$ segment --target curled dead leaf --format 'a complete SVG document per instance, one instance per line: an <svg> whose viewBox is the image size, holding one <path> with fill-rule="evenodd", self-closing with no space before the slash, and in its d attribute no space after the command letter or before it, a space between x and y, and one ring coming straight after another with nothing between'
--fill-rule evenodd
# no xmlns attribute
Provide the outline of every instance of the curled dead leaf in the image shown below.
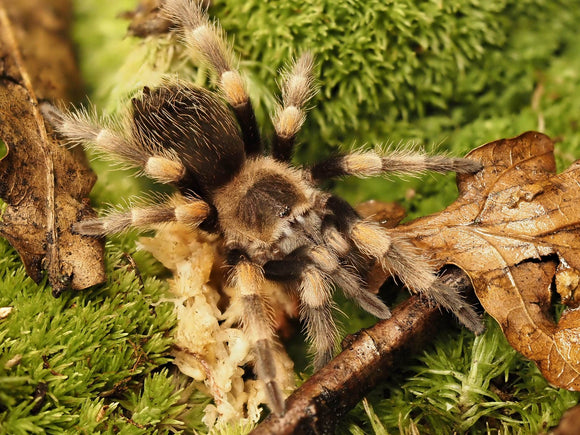
<svg viewBox="0 0 580 435"><path fill-rule="evenodd" d="M574 300L580 266L580 163L576 162L560 174L556 174L552 140L539 132L527 132L518 137L491 142L474 150L467 157L483 162L484 168L478 174L458 176L459 195L458 200L440 213L418 219L397 229L411 236L415 245L432 254L433 260L441 264L453 264L463 269L471 278L476 294L486 311L498 321L511 345L522 354L536 363L547 380L558 387L580 391L580 311L567 309L556 324L551 314L551 290L554 283L562 297Z"/></svg>
<svg viewBox="0 0 580 435"><path fill-rule="evenodd" d="M69 287L79 290L104 281L103 248L99 241L71 233L71 224L93 213L86 199L96 179L82 156L76 155L63 148L48 135L38 105L36 86L43 97L64 98L65 71L71 72L53 59L62 60L55 45L51 51L55 57L50 61L37 57L35 50L27 50L28 57L24 59L17 35L21 33L13 27L12 17L16 17L21 26L29 25L35 28L34 34L53 42L53 36L41 32L42 25L29 18L35 14L47 21L60 6L27 0L21 4L10 3L11 15L0 2L0 105L0 138L6 145L6 154L0 161L0 196L7 204L0 222L0 235L6 238L19 253L29 275L37 282L41 280L45 270L55 295ZM35 73L44 72L39 76L29 76L27 65L32 66ZM52 67L62 67L60 73L52 71ZM50 21L50 29L59 27ZM33 44L35 40L27 40L27 44ZM73 61L71 50L69 62Z"/></svg>

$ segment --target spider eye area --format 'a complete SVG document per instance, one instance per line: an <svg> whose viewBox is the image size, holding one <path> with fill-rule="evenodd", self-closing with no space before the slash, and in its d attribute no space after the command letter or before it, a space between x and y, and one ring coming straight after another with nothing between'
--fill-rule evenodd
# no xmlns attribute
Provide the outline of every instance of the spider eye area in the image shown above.
<svg viewBox="0 0 580 435"><path fill-rule="evenodd" d="M279 218L285 218L289 216L291 212L291 208L287 205L285 205L281 207L278 212L277 215Z"/></svg>
<svg viewBox="0 0 580 435"><path fill-rule="evenodd" d="M312 189L299 170L268 157L252 158L245 162L240 172L231 182L216 190L213 199L219 222L219 226L224 232L226 238L231 238L243 246L249 244L272 249L272 244L296 225L296 219L314 206ZM251 257L255 258L255 250L251 248Z"/></svg>
<svg viewBox="0 0 580 435"><path fill-rule="evenodd" d="M247 253L243 250L239 248L233 248L229 250L228 251L226 255L226 264L230 266L234 266L240 262L243 261L247 261L249 258Z"/></svg>
<svg viewBox="0 0 580 435"><path fill-rule="evenodd" d="M245 227L262 232L266 232L275 231L281 219L287 219L293 215L298 207L305 202L305 197L299 186L294 183L287 177L282 174L270 173L261 173L260 177L256 177L240 199L236 214Z"/></svg>

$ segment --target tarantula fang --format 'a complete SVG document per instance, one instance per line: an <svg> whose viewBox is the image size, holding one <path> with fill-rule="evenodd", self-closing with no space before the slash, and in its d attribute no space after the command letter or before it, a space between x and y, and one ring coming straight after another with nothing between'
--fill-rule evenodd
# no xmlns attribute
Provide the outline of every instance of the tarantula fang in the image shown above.
<svg viewBox="0 0 580 435"><path fill-rule="evenodd" d="M263 291L266 279L284 283L296 291L300 302L299 311L314 357L314 368L318 369L332 357L339 332L333 318L333 293L335 285L364 309L379 318L389 318L389 308L364 286L369 261L375 261L398 278L413 292L419 293L453 313L469 329L480 332L482 324L476 313L453 288L442 283L430 261L403 236L361 218L347 202L318 188L320 180L343 176L374 176L386 173L414 173L426 171L477 172L481 163L468 159L426 155L416 151L399 151L389 154L372 151L360 151L337 156L305 168L294 167L290 162L296 137L304 121L306 106L315 93L312 54L304 53L284 73L281 83L282 102L272 119L275 131L270 154L264 153L252 105L241 76L234 65L232 52L217 24L210 22L204 8L192 0L166 0L162 11L180 31L185 44L200 53L216 75L221 95L174 78L154 89L144 88L141 97L134 98L123 132L113 124L102 125L84 112L63 112L50 105L43 105L43 112L56 131L71 143L92 147L141 169L143 174L161 183L173 185L177 192L166 201L74 224L74 232L97 237L131 228L145 228L168 222L180 222L221 236L227 256L230 283L238 292L243 308L243 328L252 343L257 377L266 385L270 409L279 414L284 413L284 396L276 381L276 370L272 360L276 339L269 312L268 296Z"/></svg>

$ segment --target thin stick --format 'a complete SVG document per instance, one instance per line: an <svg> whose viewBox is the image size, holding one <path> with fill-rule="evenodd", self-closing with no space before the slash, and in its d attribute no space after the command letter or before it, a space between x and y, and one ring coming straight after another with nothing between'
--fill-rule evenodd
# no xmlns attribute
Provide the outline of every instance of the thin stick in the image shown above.
<svg viewBox="0 0 580 435"><path fill-rule="evenodd" d="M337 421L359 402L380 381L386 379L398 362L420 348L437 330L436 325L444 315L439 308L432 306L417 296L413 296L395 308L391 318L381 321L371 328L348 337L343 344L344 350L328 364L310 378L286 400L286 413L282 416L271 415L251 433L254 435L307 433L324 434L332 434Z"/></svg>
<svg viewBox="0 0 580 435"><path fill-rule="evenodd" d="M417 296L412 296L393 310L391 318L380 321L375 326L348 337L343 341L343 351L328 364L310 378L286 400L286 413L282 416L271 415L253 431L251 435L277 434L334 434L335 424L380 382L385 380L400 362L422 348L438 331L438 326L447 316L446 312ZM471 296L473 291L469 277L459 268L451 267L442 274L441 278L446 284L454 286L466 296Z"/></svg>

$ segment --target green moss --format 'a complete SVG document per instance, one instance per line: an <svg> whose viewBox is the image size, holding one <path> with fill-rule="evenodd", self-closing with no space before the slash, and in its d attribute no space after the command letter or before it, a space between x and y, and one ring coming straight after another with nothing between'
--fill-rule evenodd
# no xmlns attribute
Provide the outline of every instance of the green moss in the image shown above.
<svg viewBox="0 0 580 435"><path fill-rule="evenodd" d="M4 240L0 240L0 306L12 306L12 312L0 325L0 427L3 433L61 433L66 430L74 433L92 427L91 433L106 429L110 422L99 425L97 419L88 424L87 418L97 413L114 414L122 425L131 425L124 414L135 409L127 404L146 379L169 361L170 332L175 322L172 304L160 302L166 285L146 272L138 273L141 268L159 270L148 265L152 261L141 253L135 254L136 270L123 251L110 243L107 248L108 280L106 284L78 293L68 292L58 299L53 298L45 282L37 285L26 276L17 255ZM177 413L183 407L167 399L164 412ZM167 423L166 415L161 421L145 421L144 426L153 427ZM152 413L142 411L146 418L152 419ZM172 394L176 394L173 386L169 384Z"/></svg>
<svg viewBox="0 0 580 435"><path fill-rule="evenodd" d="M403 428L416 427L421 434L480 433L540 433L557 424L563 412L578 402L580 394L550 387L534 364L519 356L509 345L495 321L488 319L486 332L482 336L476 337L464 330L445 331L432 343L431 348L416 360L415 364L395 376L397 382L388 383L380 393L373 393L371 397L376 419L361 405L351 413L352 427L344 433L356 432L356 428L371 433L382 433L373 428L378 425L390 434ZM367 419L366 413L370 417L369 422L361 422Z"/></svg>

